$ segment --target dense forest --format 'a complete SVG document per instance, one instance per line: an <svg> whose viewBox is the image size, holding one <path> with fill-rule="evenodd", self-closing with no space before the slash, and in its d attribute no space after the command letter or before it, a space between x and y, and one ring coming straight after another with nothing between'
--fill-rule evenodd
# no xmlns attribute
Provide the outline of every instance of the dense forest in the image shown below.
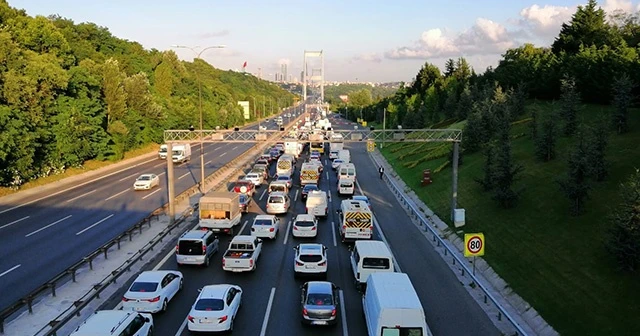
<svg viewBox="0 0 640 336"><path fill-rule="evenodd" d="M336 110L342 108L347 105L340 99L340 95L349 95L349 103L355 106L365 106L385 98L393 96L397 89L386 86L373 86L366 84L352 84L342 83L338 85L325 86L325 101L331 105L332 109Z"/></svg>
<svg viewBox="0 0 640 336"><path fill-rule="evenodd" d="M122 158L125 152L153 142L161 143L164 129L185 129L192 125L199 125L198 94L198 78L202 84L204 128L231 127L245 123L241 108L236 101L250 101L251 120L255 120L254 107L257 115L265 116L293 103L295 95L251 75L216 69L198 58L193 62L180 61L173 51L145 50L140 44L115 37L107 29L91 23L78 23L58 16L42 17L30 17L22 10L11 8L5 0L0 0L0 125L0 186L16 187L35 178L57 173L69 167L81 166L88 159L115 160Z"/></svg>

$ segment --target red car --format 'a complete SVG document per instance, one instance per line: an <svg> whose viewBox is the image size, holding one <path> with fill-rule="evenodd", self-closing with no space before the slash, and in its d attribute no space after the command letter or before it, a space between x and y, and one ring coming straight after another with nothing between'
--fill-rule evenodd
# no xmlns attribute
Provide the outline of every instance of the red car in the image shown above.
<svg viewBox="0 0 640 336"><path fill-rule="evenodd" d="M235 184L233 190L236 193L245 194L249 197L252 197L255 191L255 187L253 183L251 181L245 180L239 180L235 182Z"/></svg>

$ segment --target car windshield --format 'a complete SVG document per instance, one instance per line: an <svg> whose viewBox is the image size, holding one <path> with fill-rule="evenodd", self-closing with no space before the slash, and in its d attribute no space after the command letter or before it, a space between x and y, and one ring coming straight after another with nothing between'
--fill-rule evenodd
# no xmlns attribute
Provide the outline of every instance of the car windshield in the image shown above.
<svg viewBox="0 0 640 336"><path fill-rule="evenodd" d="M129 290L131 292L155 292L158 286L158 283L146 282L134 282Z"/></svg>
<svg viewBox="0 0 640 336"><path fill-rule="evenodd" d="M209 298L205 299L201 299L196 302L194 309L200 311L222 311L224 308L224 301L220 299L216 299Z"/></svg>
<svg viewBox="0 0 640 336"><path fill-rule="evenodd" d="M344 162L341 160L336 160L335 159L334 164L339 164Z"/></svg>
<svg viewBox="0 0 640 336"><path fill-rule="evenodd" d="M333 305L333 300L332 295L329 294L313 293L307 296L306 304L310 305L314 305L327 306Z"/></svg>
<svg viewBox="0 0 640 336"><path fill-rule="evenodd" d="M284 203L284 198L280 196L276 196L274 197L270 197L269 199L269 203Z"/></svg>
<svg viewBox="0 0 640 336"><path fill-rule="evenodd" d="M144 175L146 176L141 176L137 179L140 181L146 181L151 180L151 176L148 176Z"/></svg>
<svg viewBox="0 0 640 336"><path fill-rule="evenodd" d="M303 187L303 192L307 192L315 190L319 190L318 189L317 185L305 185L304 189Z"/></svg>
<svg viewBox="0 0 640 336"><path fill-rule="evenodd" d="M260 177L256 174L250 174L245 177L248 179L256 179Z"/></svg>
<svg viewBox="0 0 640 336"><path fill-rule="evenodd" d="M314 222L310 221L297 221L295 224L296 226L301 227L310 227L314 226Z"/></svg>
<svg viewBox="0 0 640 336"><path fill-rule="evenodd" d="M265 225L272 225L273 222L271 220L263 219L256 219L253 224L254 225L260 226Z"/></svg>
<svg viewBox="0 0 640 336"><path fill-rule="evenodd" d="M241 194L239 198L239 203L243 203L247 202L248 198L246 195L242 194Z"/></svg>
<svg viewBox="0 0 640 336"><path fill-rule="evenodd" d="M277 179L277 180L282 181L287 181L291 178L288 176L279 176Z"/></svg>

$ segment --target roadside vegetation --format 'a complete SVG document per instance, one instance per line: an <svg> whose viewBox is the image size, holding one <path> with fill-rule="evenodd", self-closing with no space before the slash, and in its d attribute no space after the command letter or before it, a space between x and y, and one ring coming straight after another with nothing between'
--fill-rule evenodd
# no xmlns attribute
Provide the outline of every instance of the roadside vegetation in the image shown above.
<svg viewBox="0 0 640 336"><path fill-rule="evenodd" d="M0 196L28 185L38 185L37 179L53 180L128 157L127 152L139 153L141 149L149 149L162 142L164 129L186 129L191 125L199 126L198 93L197 73L202 81L204 128L211 129L217 126L225 128L243 125L246 121L238 101L249 101L252 121L258 116L265 117L294 102L294 95L274 85L248 74L216 69L202 60L191 62L179 61L174 51L145 50L140 44L115 37L106 28L90 23L79 23L54 15L47 17L29 17L24 11L11 8L5 0L0 0L0 22L3 28L0 34L0 42L4 47L0 53Z"/></svg>
<svg viewBox="0 0 640 336"><path fill-rule="evenodd" d="M505 52L498 67L477 75L463 58L448 61L444 73L428 62L419 71L414 82L401 89L393 96L368 105L351 107L348 116L355 121L362 107L364 120L378 128L386 108L387 128L462 128L459 185L459 207L467 209L465 232L483 232L487 237L486 261L562 335L637 335L640 330L640 270L640 116L638 105L640 70L640 18L622 13L607 17L594 0L579 8L571 21L564 24L559 36L549 49L528 44ZM451 166L451 144L396 144L385 146L382 153L406 182L439 217L450 224ZM423 169L430 169L434 183L421 188L420 181Z"/></svg>
<svg viewBox="0 0 640 336"><path fill-rule="evenodd" d="M325 101L330 104L335 109L346 106L346 102L340 98L341 95L348 96L348 102L354 106L362 107L370 104L375 101L393 96L397 90L397 85L387 84L372 86L367 84L351 83L342 83L338 85L325 86Z"/></svg>

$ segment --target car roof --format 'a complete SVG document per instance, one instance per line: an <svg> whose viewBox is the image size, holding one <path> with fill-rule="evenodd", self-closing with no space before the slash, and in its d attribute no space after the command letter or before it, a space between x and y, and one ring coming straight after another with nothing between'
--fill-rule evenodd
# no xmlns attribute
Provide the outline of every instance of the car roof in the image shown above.
<svg viewBox="0 0 640 336"><path fill-rule="evenodd" d="M97 311L88 318L78 327L77 332L71 335L112 335L120 325L127 325L123 323L132 315L137 315L137 312L121 310L100 310L102 311Z"/></svg>
<svg viewBox="0 0 640 336"><path fill-rule="evenodd" d="M322 254L323 246L322 244L316 243L302 243L304 244L299 244L299 250L301 254Z"/></svg>
<svg viewBox="0 0 640 336"><path fill-rule="evenodd" d="M174 272L166 271L146 271L142 273L136 278L135 282L159 282L168 274Z"/></svg>
<svg viewBox="0 0 640 336"><path fill-rule="evenodd" d="M286 196L287 195L283 192L273 192L268 196L271 197L277 196L282 197Z"/></svg>
<svg viewBox="0 0 640 336"><path fill-rule="evenodd" d="M262 220L272 220L274 216L272 215L257 215L255 218L255 220L261 219Z"/></svg>
<svg viewBox="0 0 640 336"><path fill-rule="evenodd" d="M359 200L368 201L368 197L363 195L356 195L352 197L352 199L357 200Z"/></svg>
<svg viewBox="0 0 640 336"><path fill-rule="evenodd" d="M311 214L298 214L295 220L296 221L313 221L315 218L315 216Z"/></svg>
<svg viewBox="0 0 640 336"><path fill-rule="evenodd" d="M203 287L200 293L199 297L200 299L205 298L215 298L220 299L224 298L224 294L232 287L232 285L226 284L218 284L214 285L208 285Z"/></svg>
<svg viewBox="0 0 640 336"><path fill-rule="evenodd" d="M327 281L310 281L308 282L307 283L307 293L319 293L332 294L332 283Z"/></svg>
<svg viewBox="0 0 640 336"><path fill-rule="evenodd" d="M202 239L206 237L210 232L211 231L205 230L194 229L183 234L180 238L181 240L196 239Z"/></svg>

